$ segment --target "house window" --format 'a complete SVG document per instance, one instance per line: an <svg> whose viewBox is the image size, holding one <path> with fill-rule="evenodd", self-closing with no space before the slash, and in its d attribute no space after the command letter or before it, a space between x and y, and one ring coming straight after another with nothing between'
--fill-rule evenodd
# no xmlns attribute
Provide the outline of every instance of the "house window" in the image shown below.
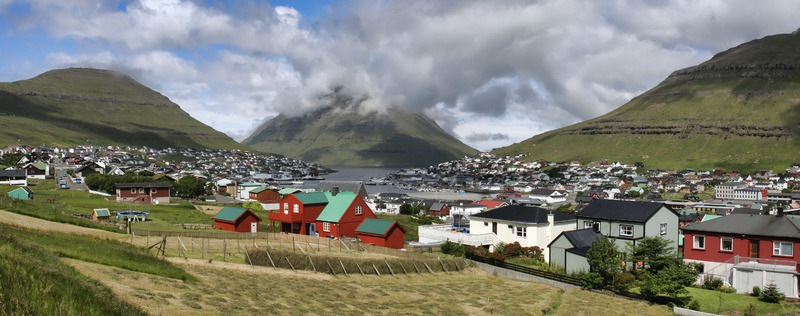
<svg viewBox="0 0 800 316"><path fill-rule="evenodd" d="M153 194L157 193L157 189L153 188L151 192Z"/></svg>
<svg viewBox="0 0 800 316"><path fill-rule="evenodd" d="M590 221L584 221L584 228L592 228L592 222Z"/></svg>
<svg viewBox="0 0 800 316"><path fill-rule="evenodd" d="M295 213L299 213L299 205L297 204L293 204L293 212Z"/></svg>
<svg viewBox="0 0 800 316"><path fill-rule="evenodd" d="M525 237L527 236L526 231L526 227L518 227L520 226L516 227L516 232L517 236L521 237Z"/></svg>
<svg viewBox="0 0 800 316"><path fill-rule="evenodd" d="M705 247L705 236L693 236L693 248L698 249L704 249Z"/></svg>
<svg viewBox="0 0 800 316"><path fill-rule="evenodd" d="M512 225L508 225L508 228L512 230L513 231L514 230L514 226Z"/></svg>
<svg viewBox="0 0 800 316"><path fill-rule="evenodd" d="M488 222L484 222L484 226L487 226L487 228L489 224L488 223Z"/></svg>
<svg viewBox="0 0 800 316"><path fill-rule="evenodd" d="M131 189L131 194L135 194L136 193L136 189L134 188Z"/></svg>
<svg viewBox="0 0 800 316"><path fill-rule="evenodd" d="M790 242L773 242L773 255L788 256L793 256L793 244Z"/></svg>
<svg viewBox="0 0 800 316"><path fill-rule="evenodd" d="M289 207L289 203L284 203L284 214L288 214Z"/></svg>
<svg viewBox="0 0 800 316"><path fill-rule="evenodd" d="M139 188L139 193L144 193L144 188Z"/></svg>
<svg viewBox="0 0 800 316"><path fill-rule="evenodd" d="M326 232L330 232L330 223L328 222L324 222L323 225L323 231Z"/></svg>
<svg viewBox="0 0 800 316"><path fill-rule="evenodd" d="M633 236L633 225L620 225L620 236L629 236L629 237Z"/></svg>
<svg viewBox="0 0 800 316"><path fill-rule="evenodd" d="M667 234L667 223L661 223L660 226L660 234L663 235Z"/></svg>
<svg viewBox="0 0 800 316"><path fill-rule="evenodd" d="M361 215L362 213L362 206L358 205L355 208L355 215Z"/></svg>
<svg viewBox="0 0 800 316"><path fill-rule="evenodd" d="M720 250L723 251L732 251L733 246L733 242L732 238L721 238L720 241Z"/></svg>

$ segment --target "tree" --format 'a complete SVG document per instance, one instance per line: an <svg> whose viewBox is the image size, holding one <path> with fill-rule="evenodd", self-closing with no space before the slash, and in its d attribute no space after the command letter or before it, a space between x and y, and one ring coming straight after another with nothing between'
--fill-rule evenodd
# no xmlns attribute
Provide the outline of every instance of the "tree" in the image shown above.
<svg viewBox="0 0 800 316"><path fill-rule="evenodd" d="M654 274L648 271L643 272L640 276L641 283L640 292L651 299L655 298L658 294L665 294L673 298L689 292L684 288L694 283L700 273L700 264L686 264L681 261L669 264Z"/></svg>
<svg viewBox="0 0 800 316"><path fill-rule="evenodd" d="M777 287L774 283L771 283L765 287L761 292L759 298L763 301L768 302L777 303L785 299L785 295L779 291Z"/></svg>
<svg viewBox="0 0 800 316"><path fill-rule="evenodd" d="M399 210L400 214L407 215L412 215L414 210L412 205L408 203L404 203L400 206Z"/></svg>
<svg viewBox="0 0 800 316"><path fill-rule="evenodd" d="M4 165L10 167L19 167L19 161L26 155L16 152L18 153L9 153L5 154L0 157L0 165Z"/></svg>
<svg viewBox="0 0 800 316"><path fill-rule="evenodd" d="M176 183L172 186L177 196L187 198L195 198L205 194L206 192L205 185L204 181L200 180L193 176L184 176Z"/></svg>
<svg viewBox="0 0 800 316"><path fill-rule="evenodd" d="M602 281L602 286L613 286L614 278L620 271L620 267L622 262L621 254L614 242L606 237L594 239L587 253L587 259L591 273L597 273Z"/></svg>
<svg viewBox="0 0 800 316"><path fill-rule="evenodd" d="M627 252L630 253L632 261L637 262L642 262L642 266L649 272L654 274L663 269L669 265L682 262L680 256L675 252L675 248L670 245L673 241L658 237L646 237L639 240L635 245L630 243L627 244Z"/></svg>

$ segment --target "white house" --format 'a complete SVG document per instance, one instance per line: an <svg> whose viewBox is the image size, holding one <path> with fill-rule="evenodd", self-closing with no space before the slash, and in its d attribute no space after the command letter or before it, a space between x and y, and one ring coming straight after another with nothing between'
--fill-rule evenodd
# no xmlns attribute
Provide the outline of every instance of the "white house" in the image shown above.
<svg viewBox="0 0 800 316"><path fill-rule="evenodd" d="M529 195L530 199L538 199L544 201L548 204L557 203L566 201L566 193L562 191L549 189L537 189L531 191Z"/></svg>
<svg viewBox="0 0 800 316"><path fill-rule="evenodd" d="M494 234L505 243L519 242L522 247L530 247L537 246L543 250L545 262L549 260L549 255L546 246L563 231L574 230L576 226L575 216L570 213L553 211L535 207L529 207L517 205L510 205L470 216L470 234L480 235L490 233Z"/></svg>

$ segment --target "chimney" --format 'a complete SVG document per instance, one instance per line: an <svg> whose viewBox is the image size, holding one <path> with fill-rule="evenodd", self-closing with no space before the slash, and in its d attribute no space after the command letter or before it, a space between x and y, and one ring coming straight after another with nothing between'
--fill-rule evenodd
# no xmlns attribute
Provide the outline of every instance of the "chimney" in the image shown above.
<svg viewBox="0 0 800 316"><path fill-rule="evenodd" d="M331 190L331 192L332 196L336 196L339 192L339 187L337 186L333 186Z"/></svg>
<svg viewBox="0 0 800 316"><path fill-rule="evenodd" d="M551 242L553 237L552 234L554 226L554 214L552 210L550 210L547 216L548 224L546 231L546 235L547 245Z"/></svg>

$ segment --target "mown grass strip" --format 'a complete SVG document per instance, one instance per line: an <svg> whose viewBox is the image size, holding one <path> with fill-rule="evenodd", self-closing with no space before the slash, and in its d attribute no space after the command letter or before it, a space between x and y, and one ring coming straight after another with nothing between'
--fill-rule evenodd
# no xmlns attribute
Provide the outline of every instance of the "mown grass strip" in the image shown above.
<svg viewBox="0 0 800 316"><path fill-rule="evenodd" d="M82 275L66 264L61 262L54 254L20 236L16 236L16 231L9 232L8 227L1 227L0 238L0 314L7 315L146 315L144 311L126 302L119 300L108 288L93 280Z"/></svg>
<svg viewBox="0 0 800 316"><path fill-rule="evenodd" d="M144 252L142 249L122 242L83 235L78 235L53 232L43 232L15 227L10 225L0 224L0 230L8 233L17 238L21 238L38 245L58 255L74 259L116 267L175 279L197 281L195 277L164 260Z"/></svg>

